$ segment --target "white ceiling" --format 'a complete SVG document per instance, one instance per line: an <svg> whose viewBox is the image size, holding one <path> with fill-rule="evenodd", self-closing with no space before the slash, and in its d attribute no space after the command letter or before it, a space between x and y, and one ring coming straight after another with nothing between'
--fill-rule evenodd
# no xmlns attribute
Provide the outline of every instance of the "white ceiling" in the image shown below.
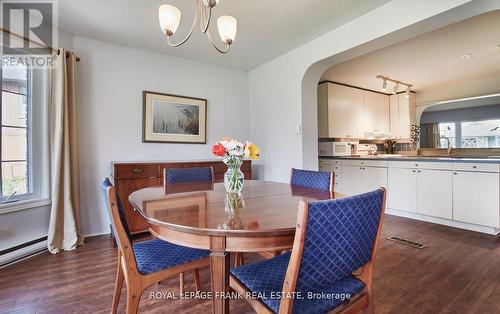
<svg viewBox="0 0 500 314"><path fill-rule="evenodd" d="M452 101L435 105L427 108L424 112L442 111L447 110L468 108L485 106L494 105L500 105L500 95L494 95L490 97L482 97L474 99L467 99L455 101Z"/></svg>
<svg viewBox="0 0 500 314"><path fill-rule="evenodd" d="M413 85L412 90L417 92L455 81L472 80L483 77L500 76L500 48L496 45L500 44L500 11L494 11L416 37L383 49L367 54L332 67L323 74L322 79L334 81L374 90L380 90L383 82L375 77L381 74ZM468 59L463 58L464 53L473 55ZM394 86L389 84L388 91Z"/></svg>
<svg viewBox="0 0 500 314"><path fill-rule="evenodd" d="M191 25L195 0L61 0L59 4L59 22L62 28L73 34L81 36L197 60L204 62L223 65L240 69L249 70L360 16L389 1L390 0L268 0L221 0L214 12L215 19L222 15L234 15L238 21L238 29L236 39L231 52L227 55L222 55L215 51L207 39L201 33L198 27L190 40L181 47L171 48L167 44L158 24L158 6L166 3L174 5L182 11L181 23L175 37L175 42L185 35ZM214 39L220 40L215 25L211 25Z"/></svg>

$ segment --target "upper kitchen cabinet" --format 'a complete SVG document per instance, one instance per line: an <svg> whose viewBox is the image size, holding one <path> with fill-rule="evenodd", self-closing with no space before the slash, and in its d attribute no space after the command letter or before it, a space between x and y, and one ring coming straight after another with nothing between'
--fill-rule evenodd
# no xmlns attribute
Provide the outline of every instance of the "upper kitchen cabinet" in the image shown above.
<svg viewBox="0 0 500 314"><path fill-rule="evenodd" d="M368 91L364 91L364 131L377 134L381 133L386 134L390 133L390 122L389 97L384 94Z"/></svg>
<svg viewBox="0 0 500 314"><path fill-rule="evenodd" d="M390 131L393 138L398 139L406 139L410 138L410 125L416 123L415 102L415 94L411 92L409 97L407 97L403 94L391 95L389 100L390 104Z"/></svg>
<svg viewBox="0 0 500 314"><path fill-rule="evenodd" d="M364 94L362 90L337 84L327 83L323 83L319 85L318 92L318 130L320 138L364 138Z"/></svg>

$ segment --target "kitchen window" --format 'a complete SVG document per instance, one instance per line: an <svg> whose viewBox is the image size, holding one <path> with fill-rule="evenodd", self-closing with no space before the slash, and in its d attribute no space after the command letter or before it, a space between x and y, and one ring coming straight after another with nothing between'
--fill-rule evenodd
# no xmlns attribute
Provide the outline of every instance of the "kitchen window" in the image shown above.
<svg viewBox="0 0 500 314"><path fill-rule="evenodd" d="M461 148L495 148L500 147L500 119L495 119L493 120L472 121L468 122L461 122Z"/></svg>
<svg viewBox="0 0 500 314"><path fill-rule="evenodd" d="M456 131L456 125L453 121L452 123L439 123L439 127L440 145L441 148L448 148L448 141L450 145L450 146L456 148L456 136L457 138Z"/></svg>
<svg viewBox="0 0 500 314"><path fill-rule="evenodd" d="M1 68L1 85L2 93L0 101L1 113L0 144L0 210L8 205L14 205L20 201L48 199L48 170L47 109L48 83L47 71L38 69L34 70L24 66L9 67Z"/></svg>

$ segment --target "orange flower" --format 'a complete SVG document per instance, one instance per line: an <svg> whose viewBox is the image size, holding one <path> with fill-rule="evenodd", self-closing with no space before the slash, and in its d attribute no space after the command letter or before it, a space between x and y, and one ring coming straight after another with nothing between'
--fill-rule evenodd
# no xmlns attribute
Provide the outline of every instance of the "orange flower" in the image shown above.
<svg viewBox="0 0 500 314"><path fill-rule="evenodd" d="M212 153L217 156L220 157L224 156L226 154L226 150L224 146L220 143L218 143L212 146Z"/></svg>

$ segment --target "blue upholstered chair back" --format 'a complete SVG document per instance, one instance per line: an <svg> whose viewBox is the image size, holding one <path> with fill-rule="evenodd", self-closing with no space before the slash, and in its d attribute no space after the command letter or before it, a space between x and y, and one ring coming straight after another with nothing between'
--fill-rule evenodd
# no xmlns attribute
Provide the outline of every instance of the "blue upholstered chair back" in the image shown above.
<svg viewBox="0 0 500 314"><path fill-rule="evenodd" d="M291 185L304 187L309 188L329 191L331 184L331 172L325 172L305 170L296 169L292 168Z"/></svg>
<svg viewBox="0 0 500 314"><path fill-rule="evenodd" d="M200 182L212 182L213 180L212 167L200 167L198 168L174 168L166 170L166 183L169 184L179 183Z"/></svg>
<svg viewBox="0 0 500 314"><path fill-rule="evenodd" d="M131 235L129 227L126 220L125 215L124 209L120 200L117 193L116 194L116 199L118 204L117 204L119 212L120 220L122 224L129 241L131 241ZM107 191L108 187L112 187L113 186L108 178L105 178L101 184L101 188L106 205L108 209L108 213L110 216L110 221L112 221L111 216L109 205L109 200ZM116 227L113 224L113 228L115 239L117 242L119 241L117 235Z"/></svg>
<svg viewBox="0 0 500 314"><path fill-rule="evenodd" d="M313 291L317 288L344 278L370 261L382 211L384 207L384 190L379 189L371 192L346 198L322 201L316 201L308 203L309 212L304 246L296 288L300 291Z"/></svg>

